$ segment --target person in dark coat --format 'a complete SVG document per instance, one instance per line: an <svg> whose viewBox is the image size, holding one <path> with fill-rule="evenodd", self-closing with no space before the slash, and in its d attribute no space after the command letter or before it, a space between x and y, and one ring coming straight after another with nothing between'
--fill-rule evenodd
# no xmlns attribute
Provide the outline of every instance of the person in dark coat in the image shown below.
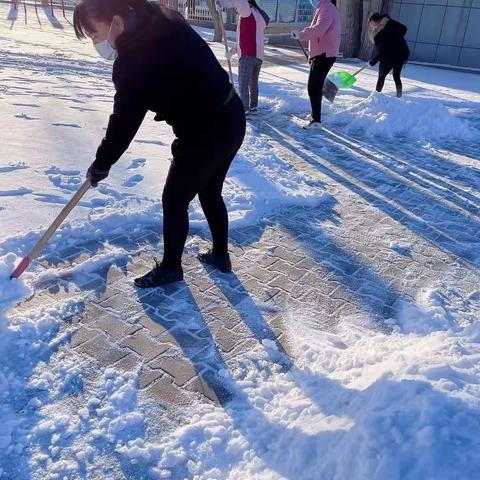
<svg viewBox="0 0 480 480"><path fill-rule="evenodd" d="M397 97L402 97L402 89L401 72L405 63L407 62L410 52L405 37L407 30L406 26L392 19L387 15L383 15L376 13L370 17L368 34L370 40L375 46L374 56L369 63L373 66L380 62L378 79L376 87L376 92L381 92L383 88L386 76L393 70L393 77L396 85Z"/></svg>
<svg viewBox="0 0 480 480"><path fill-rule="evenodd" d="M223 184L232 161L243 142L245 131L245 115L243 105L230 82L228 76L205 41L193 30L180 14L160 5L141 0L81 0L74 10L74 28L78 38L90 38L99 55L114 61L112 77L115 88L114 105L105 136L87 173L93 186L107 177L110 169L126 150L136 134L148 111L154 111L156 121L165 121L171 126L176 137L172 145L173 160L167 177L162 196L164 249L163 260L144 276L136 279L134 284L143 288L154 287L183 279L181 259L189 228L188 206L197 194L212 234L213 248L198 257L203 261L225 272L232 271L228 248L228 213L222 197Z"/></svg>

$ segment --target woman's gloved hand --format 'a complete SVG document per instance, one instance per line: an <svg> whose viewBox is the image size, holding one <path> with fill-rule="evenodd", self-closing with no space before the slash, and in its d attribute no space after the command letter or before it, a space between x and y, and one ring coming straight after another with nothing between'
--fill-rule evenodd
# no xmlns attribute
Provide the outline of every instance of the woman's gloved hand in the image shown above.
<svg viewBox="0 0 480 480"><path fill-rule="evenodd" d="M93 187L97 187L98 183L108 177L109 173L109 170L104 171L99 169L95 167L93 163L92 164L88 169L86 174L86 178L90 179L91 185Z"/></svg>
<svg viewBox="0 0 480 480"><path fill-rule="evenodd" d="M300 32L296 30L290 32L291 37L296 40L300 40Z"/></svg>

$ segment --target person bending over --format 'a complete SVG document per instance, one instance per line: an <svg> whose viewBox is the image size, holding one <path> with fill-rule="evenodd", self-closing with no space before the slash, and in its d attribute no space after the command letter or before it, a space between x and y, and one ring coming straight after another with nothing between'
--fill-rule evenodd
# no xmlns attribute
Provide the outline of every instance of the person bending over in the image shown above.
<svg viewBox="0 0 480 480"><path fill-rule="evenodd" d="M111 168L126 150L136 134L148 111L154 111L156 121L165 121L171 126L176 137L172 144L173 161L170 167L162 195L164 252L162 261L142 277L135 279L136 286L143 288L154 287L181 280L183 276L181 259L189 228L188 206L197 194L212 233L213 247L199 259L226 272L232 270L228 250L228 217L222 194L223 184L231 163L242 144L245 133L245 115L242 103L230 82L227 75L204 40L193 30L180 14L158 4L150 3L146 0L81 0L74 9L73 25L78 38L90 38L99 54L106 59L114 60L112 77L115 88L114 104L106 132L87 174L93 187L107 177Z"/></svg>
<svg viewBox="0 0 480 480"><path fill-rule="evenodd" d="M409 57L410 52L405 37L407 30L406 26L392 19L387 15L383 15L376 13L370 17L368 32L370 41L375 45L374 56L369 62L372 67L379 63L378 79L376 86L376 92L382 92L386 77L393 69L393 76L396 87L397 98L402 96L402 88L401 73L403 68Z"/></svg>

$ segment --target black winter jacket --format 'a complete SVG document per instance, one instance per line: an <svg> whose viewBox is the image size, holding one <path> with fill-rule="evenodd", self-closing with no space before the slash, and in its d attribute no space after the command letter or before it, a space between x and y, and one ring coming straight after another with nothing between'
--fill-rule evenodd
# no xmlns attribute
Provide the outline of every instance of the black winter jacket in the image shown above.
<svg viewBox="0 0 480 480"><path fill-rule="evenodd" d="M178 140L200 145L214 138L216 126L215 121L218 112L229 97L232 88L227 74L219 63L208 45L178 13L155 4L148 4L144 12L136 12L133 21L128 21L126 30L116 40L118 56L114 63L112 77L116 92L114 99L113 113L110 117L106 134L98 149L93 166L101 170L108 170L123 154L135 136L148 110L156 113L155 120L164 121L171 125Z"/></svg>
<svg viewBox="0 0 480 480"><path fill-rule="evenodd" d="M393 65L400 62L405 62L408 60L410 52L406 41L404 37L407 32L407 27L401 23L389 18L389 20L385 26L374 38L375 46L374 56L370 62L372 66L379 62Z"/></svg>

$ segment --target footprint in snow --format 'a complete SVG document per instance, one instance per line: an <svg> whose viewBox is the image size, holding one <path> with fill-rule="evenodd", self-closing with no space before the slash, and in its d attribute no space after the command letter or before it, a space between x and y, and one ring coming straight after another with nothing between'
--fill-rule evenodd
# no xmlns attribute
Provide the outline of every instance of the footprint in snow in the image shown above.
<svg viewBox="0 0 480 480"><path fill-rule="evenodd" d="M70 199L70 197L63 197L53 194L49 194L39 193L35 195L34 200L40 202L58 205L66 205ZM90 201L81 200L77 205L81 207L91 208L92 206Z"/></svg>
<svg viewBox="0 0 480 480"><path fill-rule="evenodd" d="M63 170L61 169L56 166L51 166L49 169L45 170L46 175L47 174L56 174L69 176L74 175L80 175L82 171L78 170Z"/></svg>
<svg viewBox="0 0 480 480"><path fill-rule="evenodd" d="M146 163L146 159L142 158L137 158L139 159L134 159L131 163L127 168L129 170L138 168L143 167Z"/></svg>
<svg viewBox="0 0 480 480"><path fill-rule="evenodd" d="M144 179L143 175L137 174L138 175L134 175L128 179L124 181L123 186L126 187L134 187Z"/></svg>
<svg viewBox="0 0 480 480"><path fill-rule="evenodd" d="M17 118L27 120L39 120L39 118L37 117L32 117L24 113L22 113L14 116Z"/></svg>
<svg viewBox="0 0 480 480"><path fill-rule="evenodd" d="M22 196L27 195L33 192L33 190L23 187L21 187L21 188L13 190L9 190L1 191L0 189L0 197L17 196Z"/></svg>
<svg viewBox="0 0 480 480"><path fill-rule="evenodd" d="M81 128L81 126L77 124L73 124L57 123L53 123L52 126L62 127L77 128Z"/></svg>
<svg viewBox="0 0 480 480"><path fill-rule="evenodd" d="M18 170L26 169L31 168L22 163L18 163L20 164L6 166L4 167L0 167L0 174L3 173L9 173Z"/></svg>
<svg viewBox="0 0 480 480"><path fill-rule="evenodd" d="M87 112L85 111L92 112L96 112L97 110L89 108L81 107L70 106L69 108L80 111L81 112Z"/></svg>
<svg viewBox="0 0 480 480"><path fill-rule="evenodd" d="M55 166L52 166L46 170L45 169L45 174L47 174L49 180L55 187L59 188L65 192L71 192L76 191L83 182L84 181L84 177L79 170L63 170Z"/></svg>
<svg viewBox="0 0 480 480"><path fill-rule="evenodd" d="M37 108L38 108L41 106L37 104L19 103L13 103L12 105L20 107Z"/></svg>
<svg viewBox="0 0 480 480"><path fill-rule="evenodd" d="M145 144L160 145L162 146L167 145L164 142L156 140L146 140L139 139L135 140L136 143Z"/></svg>

